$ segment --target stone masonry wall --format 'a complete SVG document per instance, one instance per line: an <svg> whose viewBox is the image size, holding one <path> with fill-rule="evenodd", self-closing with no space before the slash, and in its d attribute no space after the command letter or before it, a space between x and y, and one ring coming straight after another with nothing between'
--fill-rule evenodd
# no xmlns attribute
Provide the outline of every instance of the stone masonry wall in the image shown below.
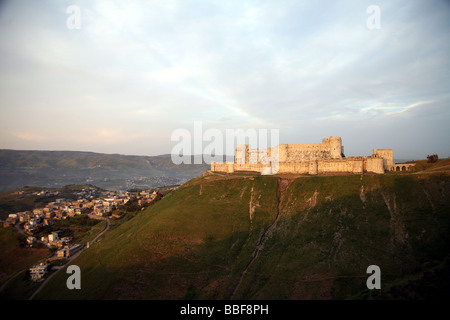
<svg viewBox="0 0 450 320"><path fill-rule="evenodd" d="M387 168L387 166L393 165L393 149L374 149L373 151L373 155L376 157L385 159L384 160L384 166L386 170Z"/></svg>
<svg viewBox="0 0 450 320"><path fill-rule="evenodd" d="M317 160L334 159L342 159L341 152L342 148L341 141L341 137L331 137L323 139L321 144L285 144L279 145L279 162L296 162Z"/></svg>
<svg viewBox="0 0 450 320"><path fill-rule="evenodd" d="M338 172L342 172L360 174L367 172L383 174L387 165L393 161L393 149L374 149L373 155L369 157L356 157L342 158L342 151L343 149L340 137L330 137L322 140L322 144L283 144L272 148L262 149L251 149L250 145L240 145L236 147L235 159L234 163L221 163L211 162L211 171L224 172L230 173L236 171L252 171L267 174L285 174L289 173L298 174L317 174ZM278 154L278 162L274 160Z"/></svg>

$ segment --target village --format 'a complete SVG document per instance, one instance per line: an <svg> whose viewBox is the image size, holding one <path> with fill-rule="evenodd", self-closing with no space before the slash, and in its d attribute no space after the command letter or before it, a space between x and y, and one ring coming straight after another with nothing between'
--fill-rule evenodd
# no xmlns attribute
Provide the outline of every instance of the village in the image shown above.
<svg viewBox="0 0 450 320"><path fill-rule="evenodd" d="M37 208L30 211L26 211L9 214L7 218L3 223L3 227L8 228L16 228L18 231L26 236L26 245L30 247L44 245L55 253L46 261L33 266L29 269L31 281L42 281L49 270L49 261L55 260L68 259L85 247L89 248L89 242L85 244L73 243L72 237L62 236L60 231L53 231L47 234L42 235L40 231L44 227L54 225L59 220L69 219L81 215L85 215L91 219L99 220L114 219L120 219L120 215L115 211L123 206L134 204L136 208L143 210L144 207L161 198L163 193L151 189L132 192L128 191L105 191L99 192L97 187L90 186L86 186L72 195L78 199L73 199L57 198L61 194L57 191L42 190L27 193L32 196L53 197L57 197L55 201L50 202L43 207ZM18 191L17 195L22 196L26 196L27 191Z"/></svg>

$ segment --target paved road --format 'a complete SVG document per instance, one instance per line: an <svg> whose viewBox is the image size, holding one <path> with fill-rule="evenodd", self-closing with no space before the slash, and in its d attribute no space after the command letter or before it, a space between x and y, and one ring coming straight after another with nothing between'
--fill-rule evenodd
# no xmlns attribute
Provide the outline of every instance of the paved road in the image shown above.
<svg viewBox="0 0 450 320"><path fill-rule="evenodd" d="M42 283L36 291L30 296L29 300L32 300L42 289L54 275L58 273L61 269L64 269L64 267L61 267L53 273L46 279ZM110 223L109 219L105 217L106 223L106 225L104 229L91 241L90 240L90 244L94 243L95 241L109 229ZM81 253L83 251L86 249L86 246L82 246L84 247L68 259L67 263L64 265L70 265L70 262L77 258Z"/></svg>

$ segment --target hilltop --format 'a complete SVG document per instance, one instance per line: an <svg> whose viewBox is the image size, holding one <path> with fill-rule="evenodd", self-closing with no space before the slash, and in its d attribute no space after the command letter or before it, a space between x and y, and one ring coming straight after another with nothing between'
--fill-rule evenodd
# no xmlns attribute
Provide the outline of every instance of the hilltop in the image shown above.
<svg viewBox="0 0 450 320"><path fill-rule="evenodd" d="M138 187L144 188L157 187L168 185L181 184L194 177L199 176L210 167L206 163L200 164L185 164L175 165L172 161L170 155L150 156L139 156L72 151L34 151L0 150L0 192L31 185L43 187L59 187L71 184L91 184L106 189L120 189L125 190Z"/></svg>
<svg viewBox="0 0 450 320"><path fill-rule="evenodd" d="M383 175L289 176L262 176L246 174L209 174L193 179L168 194L160 201L108 233L73 262L82 268L82 290L67 290L65 283L67 275L60 273L38 294L37 299L376 299L422 299L444 297L449 290L450 276L450 232L450 177L447 171L433 173L431 166L420 173L392 173ZM370 291L366 288L367 268L371 264L379 265L382 275L382 289Z"/></svg>

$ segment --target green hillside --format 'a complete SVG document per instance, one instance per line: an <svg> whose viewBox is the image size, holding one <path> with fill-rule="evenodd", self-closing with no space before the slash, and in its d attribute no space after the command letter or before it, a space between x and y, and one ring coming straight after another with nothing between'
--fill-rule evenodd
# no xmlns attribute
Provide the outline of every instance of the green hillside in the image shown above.
<svg viewBox="0 0 450 320"><path fill-rule="evenodd" d="M82 290L68 290L65 283L68 275L63 272L56 275L38 295L37 299L361 299L373 298L394 299L422 299L442 296L449 290L450 180L448 174L409 174L322 176L293 178L269 176L223 175L214 174L193 179L132 219L112 230L74 261L81 268ZM373 264L380 266L382 278L382 289L369 291L366 286L366 268Z"/></svg>
<svg viewBox="0 0 450 320"><path fill-rule="evenodd" d="M26 246L26 237L18 233L11 229L5 228L0 228L0 285L2 284L13 275L20 271L28 269L30 265L49 256L50 254L50 250L44 247L40 248L30 248Z"/></svg>

